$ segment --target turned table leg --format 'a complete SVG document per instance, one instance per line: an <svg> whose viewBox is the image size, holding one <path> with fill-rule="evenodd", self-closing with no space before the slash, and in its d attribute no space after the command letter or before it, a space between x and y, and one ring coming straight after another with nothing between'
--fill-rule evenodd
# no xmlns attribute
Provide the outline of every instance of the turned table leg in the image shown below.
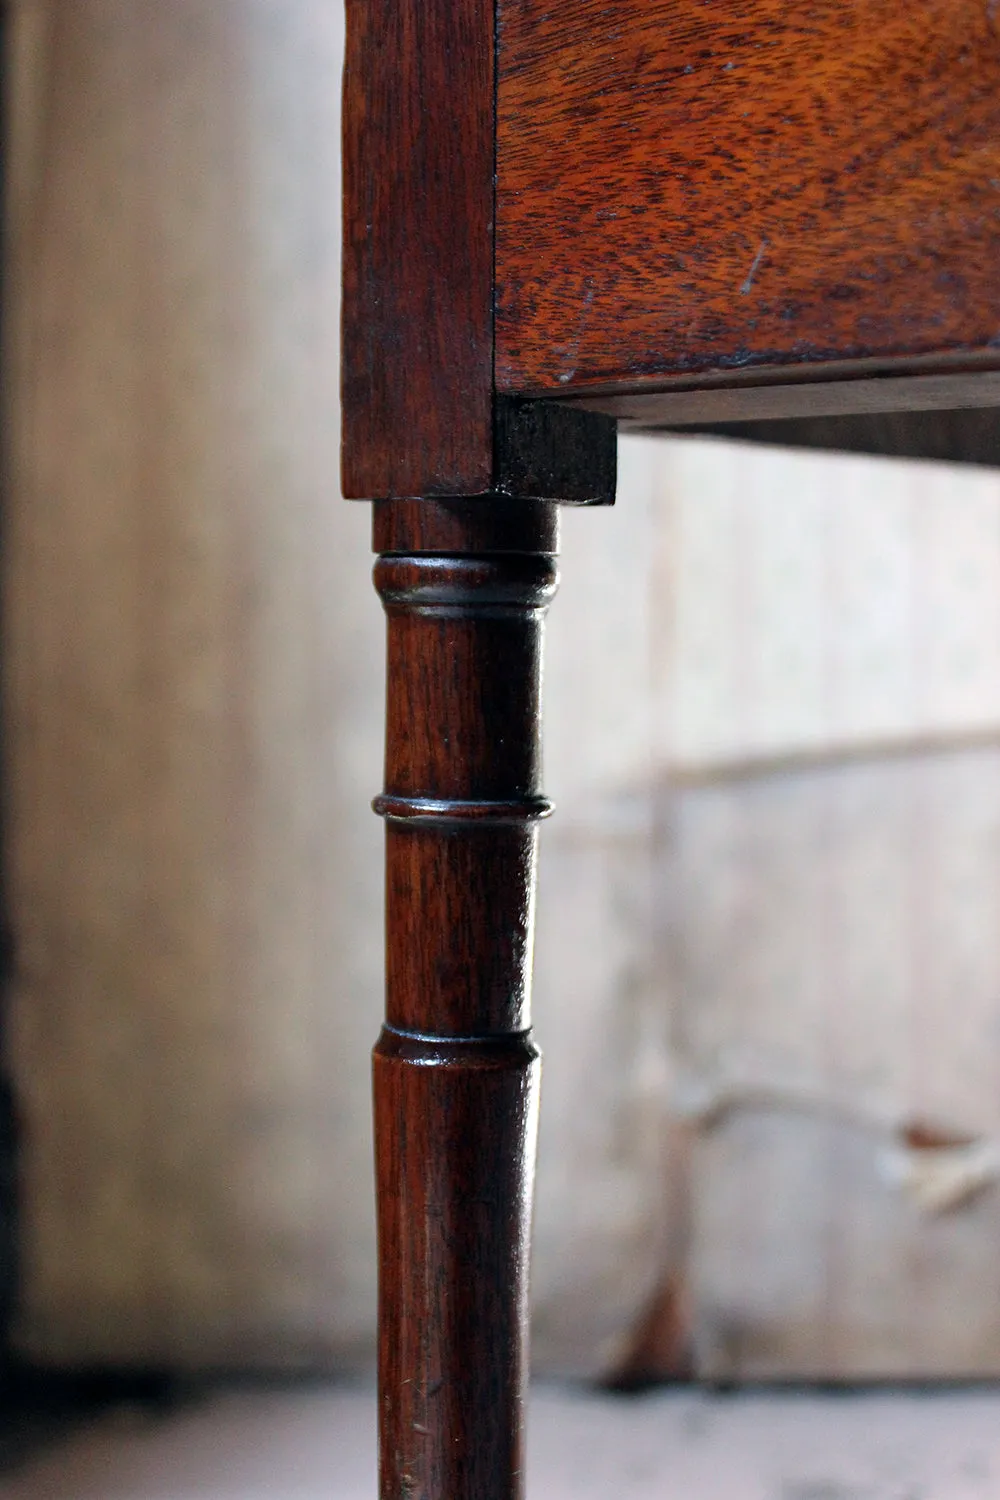
<svg viewBox="0 0 1000 1500"><path fill-rule="evenodd" d="M374 804L386 820L387 1014L374 1057L379 1272L380 1500L515 1500L523 1494L523 1410L527 1369L527 1276L540 1062L529 1029L537 823L550 809L540 791L539 710L543 616L556 587L556 509L546 503L387 501L375 506L375 582L388 618L385 792Z"/></svg>

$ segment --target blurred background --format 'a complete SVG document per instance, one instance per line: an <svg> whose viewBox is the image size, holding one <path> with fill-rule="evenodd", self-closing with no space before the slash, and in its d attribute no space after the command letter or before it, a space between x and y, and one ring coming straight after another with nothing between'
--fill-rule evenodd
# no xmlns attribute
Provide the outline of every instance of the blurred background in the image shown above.
<svg viewBox="0 0 1000 1500"><path fill-rule="evenodd" d="M7 1086L0 1291L9 1356L40 1369L366 1373L373 1365L375 1290L368 1057L381 1017L381 827L368 808L381 777L382 617L369 580L369 509L338 498L339 118L342 12L331 0L13 0L8 9L8 160L4 274L6 463L3 541L5 899L11 958L2 1015ZM751 1381L965 1380L1000 1375L1000 474L984 468L766 450L720 440L624 438L617 509L563 514L563 587L549 618L545 775L559 812L542 837L535 1022L545 1058L533 1295L537 1370L630 1386L660 1379Z"/></svg>

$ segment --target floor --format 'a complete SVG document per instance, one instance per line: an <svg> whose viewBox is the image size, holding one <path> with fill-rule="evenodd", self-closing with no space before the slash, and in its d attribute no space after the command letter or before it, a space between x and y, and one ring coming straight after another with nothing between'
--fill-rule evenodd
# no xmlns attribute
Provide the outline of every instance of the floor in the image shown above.
<svg viewBox="0 0 1000 1500"><path fill-rule="evenodd" d="M687 1390L625 1398L542 1386L533 1395L528 1493L532 1500L859 1500L993 1500L1000 1495L1000 1390L935 1393L713 1395ZM276 1392L244 1391L212 1396L157 1416L144 1409L123 1407L38 1454L0 1482L1 1500L354 1500L375 1500L373 1395L361 1389L305 1388Z"/></svg>

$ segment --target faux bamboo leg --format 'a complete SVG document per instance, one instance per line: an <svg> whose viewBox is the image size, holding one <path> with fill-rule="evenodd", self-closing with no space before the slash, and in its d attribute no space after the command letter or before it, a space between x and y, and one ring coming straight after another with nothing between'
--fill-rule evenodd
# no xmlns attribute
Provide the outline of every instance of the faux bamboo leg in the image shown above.
<svg viewBox="0 0 1000 1500"><path fill-rule="evenodd" d="M376 506L376 584L389 619L385 791L375 804L387 822L387 1017L374 1057L380 1289L380 1495L385 1500L514 1500L523 1495L523 1411L527 1362L527 1281L539 1066L530 1033L530 991L537 825L550 809L540 792L539 710L543 616L556 587L556 516L552 505L485 501L447 503L402 501Z"/></svg>

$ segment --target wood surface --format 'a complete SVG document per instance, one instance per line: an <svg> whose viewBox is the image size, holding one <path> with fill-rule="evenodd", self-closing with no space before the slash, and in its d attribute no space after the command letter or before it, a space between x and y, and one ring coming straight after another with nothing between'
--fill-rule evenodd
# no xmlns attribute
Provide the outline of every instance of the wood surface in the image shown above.
<svg viewBox="0 0 1000 1500"><path fill-rule="evenodd" d="M388 616L385 792L374 804L386 820L386 1023L374 1056L379 1255L380 1486L383 1500L413 1494L464 1500L514 1500L523 1493L523 1410L527 1369L527 1281L539 1066L529 1030L537 823L550 809L540 790L541 624L557 580L554 556L536 551L540 536L554 544L554 515L545 508L523 514L519 536L511 526L509 502L470 502L463 539L462 507L415 503L378 508L376 535L394 546L376 563L375 582ZM502 509L495 522L505 550L483 551L483 512Z"/></svg>
<svg viewBox="0 0 1000 1500"><path fill-rule="evenodd" d="M490 0L348 0L343 103L343 179L342 490L347 498L370 499L498 494L585 503L610 503L614 493L614 425L607 417L494 398L494 7Z"/></svg>
<svg viewBox="0 0 1000 1500"><path fill-rule="evenodd" d="M835 0L746 0L692 5L686 0L499 0L496 386L524 394L639 389L710 371L736 384L747 371L810 375L837 363L854 375L894 369L1000 367L1000 14L981 0L862 0L847 6Z"/></svg>
<svg viewBox="0 0 1000 1500"><path fill-rule="evenodd" d="M913 413L907 412L750 422L720 423L705 431L713 435L782 446L1000 467L1000 413L990 409L963 410Z"/></svg>
<svg viewBox="0 0 1000 1500"><path fill-rule="evenodd" d="M617 472L617 424L613 416L549 401L525 401L498 395L494 396L494 471L491 489L494 494L573 504L605 505L614 503Z"/></svg>
<svg viewBox="0 0 1000 1500"><path fill-rule="evenodd" d="M557 507L523 500L510 500L501 505L471 503L461 500L412 499L376 502L373 508L373 550L377 553L420 553L425 551L486 553L521 552L554 554L558 551L559 513Z"/></svg>
<svg viewBox="0 0 1000 1500"><path fill-rule="evenodd" d="M342 482L345 495L356 498L483 492L492 479L492 345L494 110L493 0L348 0L343 105L344 212L342 370L343 426Z"/></svg>
<svg viewBox="0 0 1000 1500"><path fill-rule="evenodd" d="M628 389L570 398L565 404L615 417L621 430L659 430L729 422L808 421L829 417L873 416L896 413L913 413L916 425L921 413L962 410L996 410L1000 405L1000 371L984 370L927 374L902 360L893 363L893 373L866 377L857 367L833 366L741 376L724 375L680 380L662 389Z"/></svg>

